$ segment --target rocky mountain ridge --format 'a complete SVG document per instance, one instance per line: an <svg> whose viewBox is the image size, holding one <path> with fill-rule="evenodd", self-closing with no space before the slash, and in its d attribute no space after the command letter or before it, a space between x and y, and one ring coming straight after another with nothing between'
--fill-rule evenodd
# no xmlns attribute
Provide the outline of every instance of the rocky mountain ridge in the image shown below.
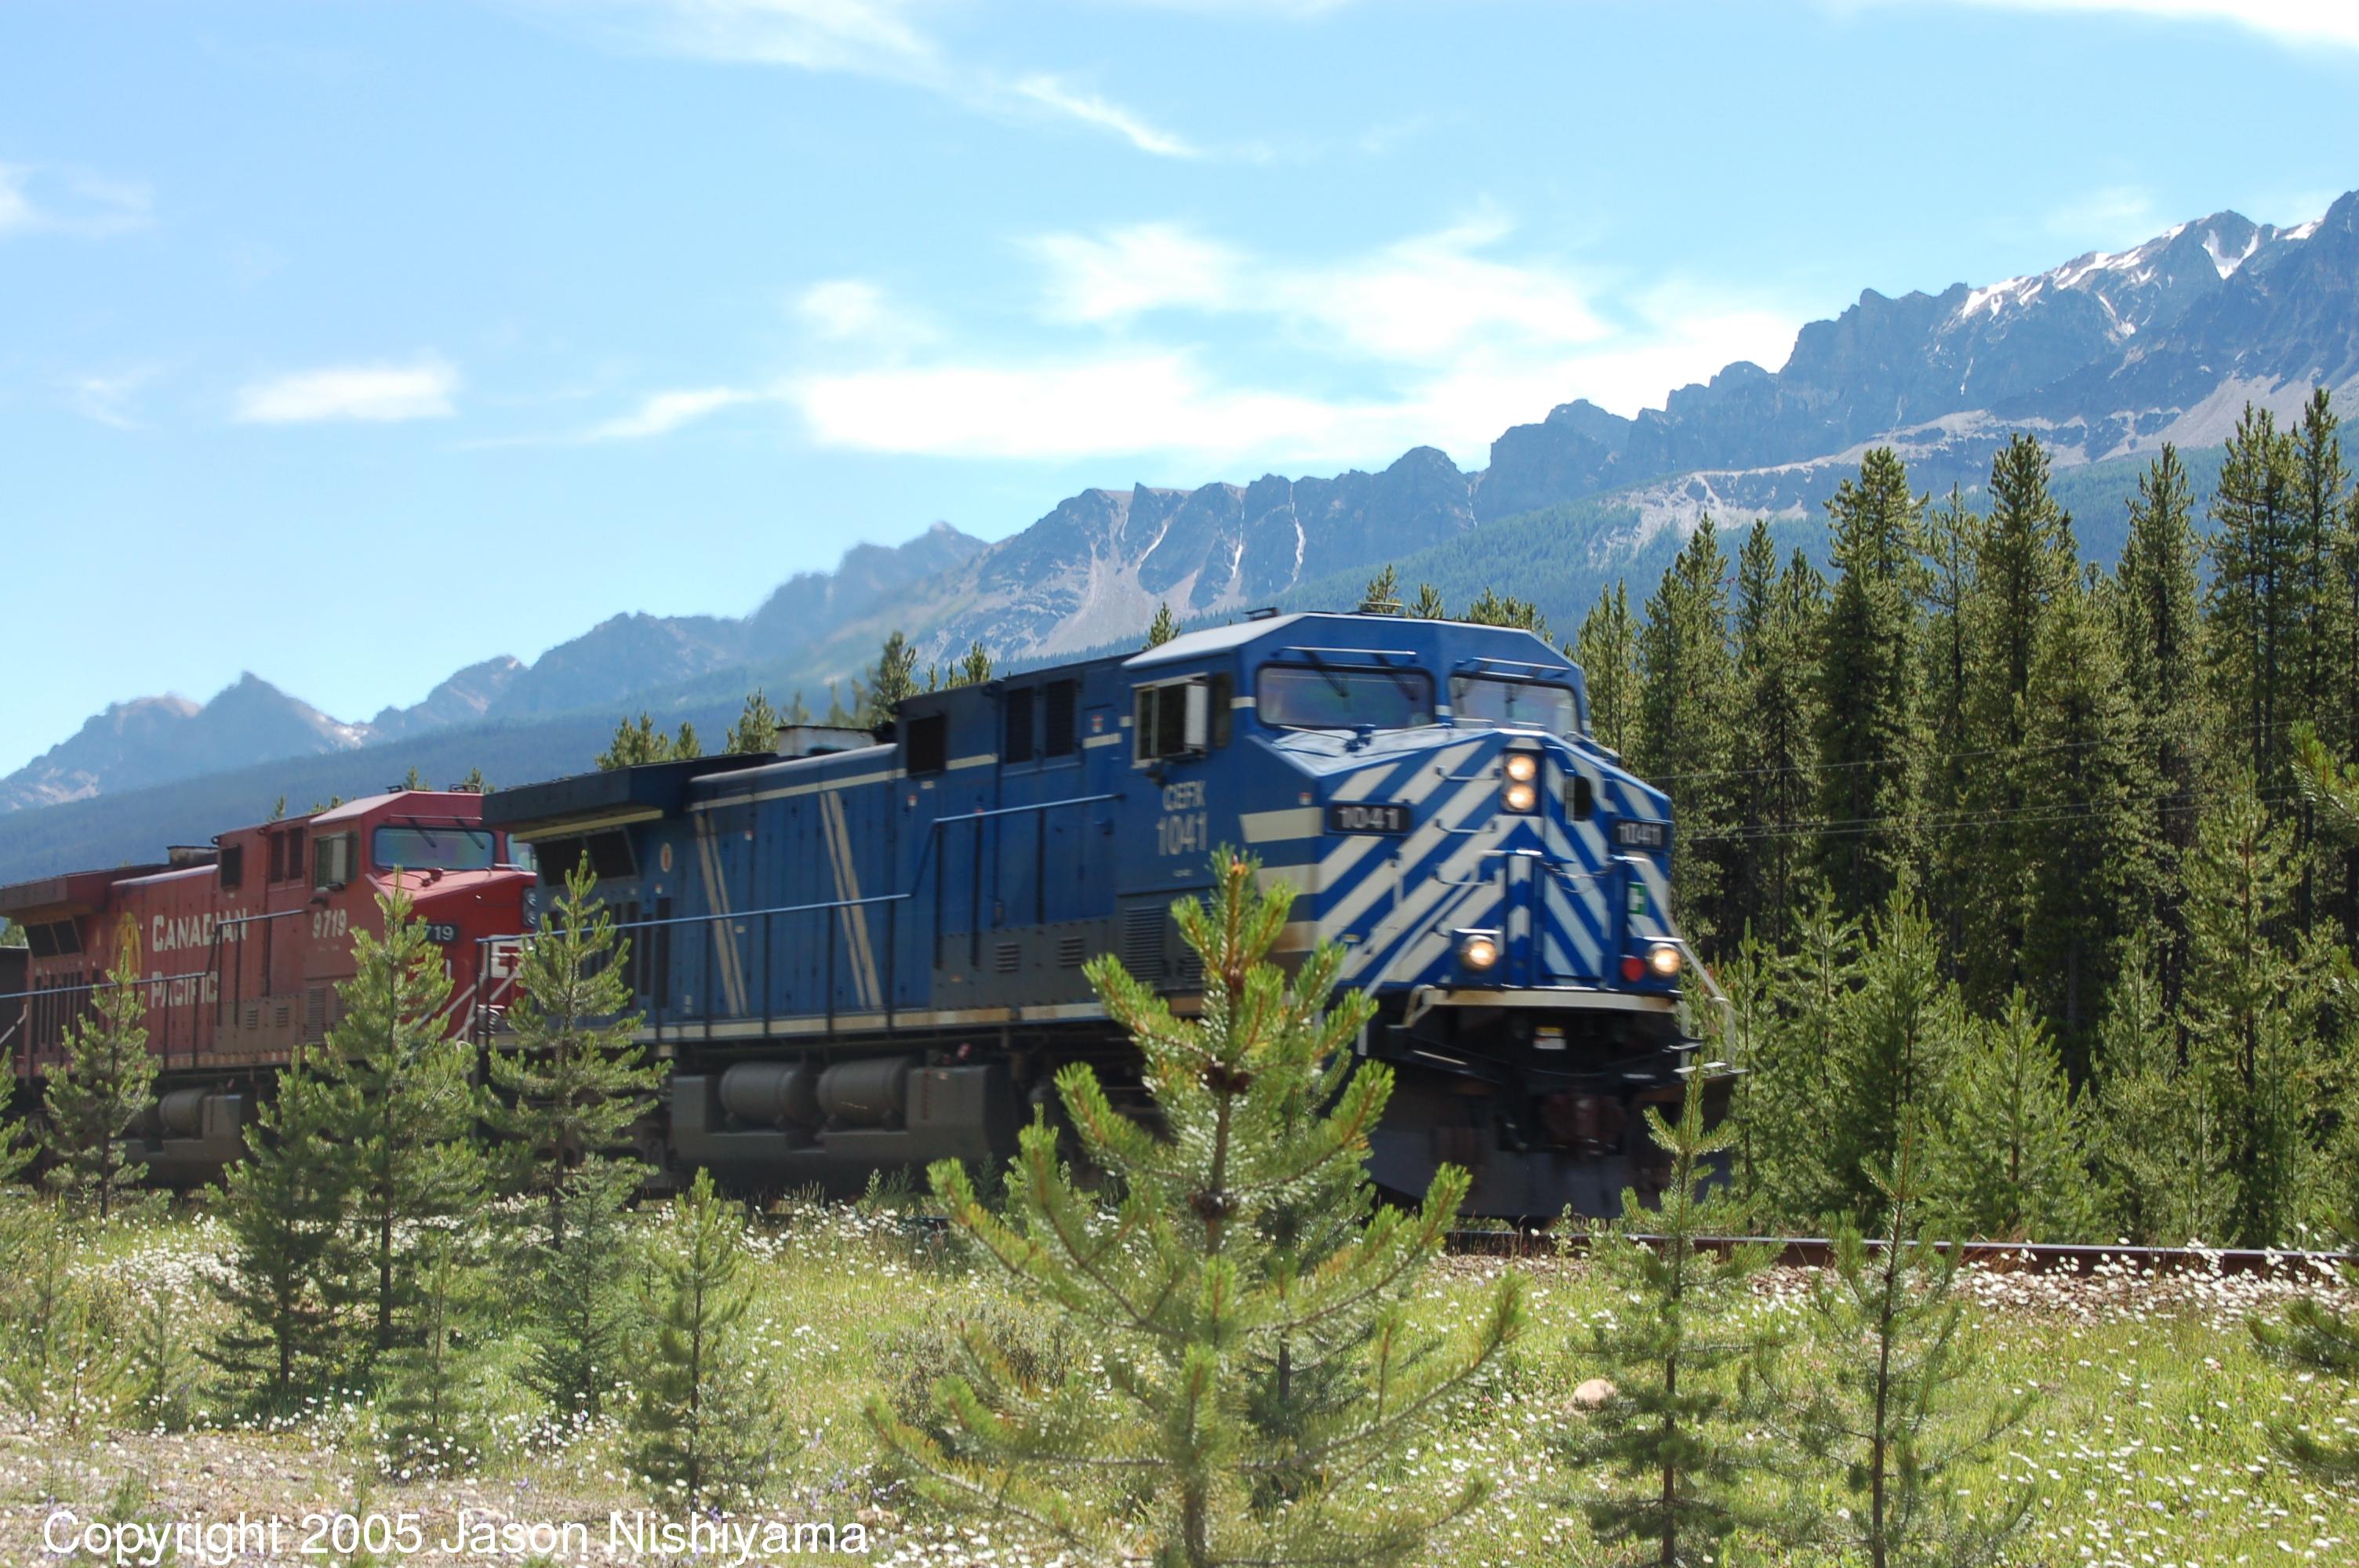
<svg viewBox="0 0 2359 1568"><path fill-rule="evenodd" d="M1576 400L1498 437L1485 469L1464 472L1438 449L1418 447L1378 472L1081 492L1016 535L987 545L942 523L899 547L854 546L833 572L798 574L747 617L615 615L530 664L498 658L457 672L419 704L347 726L249 678L201 709L174 697L118 706L0 786L0 812L188 776L242 762L629 707L701 711L756 683L810 693L869 664L886 631L905 631L926 661L951 662L977 640L1004 663L1072 654L1134 637L1165 601L1185 619L1218 618L1549 508L1610 498L1582 512L1593 560L1702 514L1808 518L1871 445L1895 445L1922 489L1977 485L2008 434L2029 428L2049 444L2060 469L2180 445L2216 445L2248 400L2290 412L2320 384L2343 393L2359 384L2359 191L2312 222L2283 230L2224 211L2174 227L2127 251L2087 254L2041 274L1890 298L1870 288L1835 319L1806 324L1778 371L1740 362L1628 418Z"/></svg>
<svg viewBox="0 0 2359 1568"><path fill-rule="evenodd" d="M622 701L636 693L758 660L786 658L846 618L864 614L917 582L934 578L984 548L983 543L942 523L897 548L855 545L833 572L806 572L788 579L747 618L618 615L549 650L530 665L505 654L462 668L414 706L385 708L366 723L340 722L249 672L202 706L173 694L112 705L67 740L0 782L0 814L181 780L259 762L324 755L490 722L525 721Z"/></svg>

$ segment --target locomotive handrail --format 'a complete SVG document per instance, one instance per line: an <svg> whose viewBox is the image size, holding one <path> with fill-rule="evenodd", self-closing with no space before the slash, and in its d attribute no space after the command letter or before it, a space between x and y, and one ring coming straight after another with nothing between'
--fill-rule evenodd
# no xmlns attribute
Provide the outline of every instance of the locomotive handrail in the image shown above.
<svg viewBox="0 0 2359 1568"><path fill-rule="evenodd" d="M1121 799L1120 793L1109 792L1091 795L986 809L982 808L940 814L932 819L931 827L937 830L946 825L1002 816L1027 812L1040 811L1064 806L1103 803ZM905 893L891 896L908 898L915 894Z"/></svg>
<svg viewBox="0 0 2359 1568"><path fill-rule="evenodd" d="M1475 667L1496 665L1526 669L1551 675L1571 674L1571 665L1560 664L1542 664L1538 662L1506 659L1484 655L1476 655L1461 661L1451 666L1451 675Z"/></svg>
<svg viewBox="0 0 2359 1568"><path fill-rule="evenodd" d="M38 997L66 995L77 992L92 992L112 987L115 983L108 979L31 989L18 991L0 992L0 1001L27 1000ZM136 977L130 983L136 987L144 987L206 978L213 970L208 969L176 974Z"/></svg>
<svg viewBox="0 0 2359 1568"><path fill-rule="evenodd" d="M104 979L0 993L0 1002L73 996L79 993L88 998L114 984L111 979ZM200 981L217 972L210 965L205 969L169 975L138 976L130 982L134 989L169 985L185 981ZM162 1006L166 1011L165 1022L156 1043L163 1066L169 1066L170 1058L169 996L161 1005L151 1001L147 1005ZM197 1000L193 995L189 1001L191 1017L191 1054L195 1053L194 1021ZM30 1055L36 1045L28 1030L25 1043L29 1073ZM30 1014L31 1007L21 1010L20 1025ZM9 1037L0 1033L0 1045Z"/></svg>
<svg viewBox="0 0 2359 1568"><path fill-rule="evenodd" d="M1364 658L1378 660L1403 658L1414 661L1420 656L1413 651L1359 648L1337 648L1297 644L1287 646L1277 651L1281 654L1302 654L1319 659L1330 654L1347 654ZM1373 666L1379 670L1390 670L1390 665L1380 663ZM1337 665L1332 667L1347 669L1356 667L1346 665Z"/></svg>
<svg viewBox="0 0 2359 1568"><path fill-rule="evenodd" d="M769 944L768 918L781 914L822 914L881 904L892 905L913 899L914 892L899 892L738 911L718 912L614 923L615 932L735 923L758 919L765 921L764 955L766 965ZM479 973L486 972L489 949L501 943L526 944L541 933L517 932L476 937ZM494 1004L479 1001L475 1007L475 1033L480 1049L489 1044ZM888 1019L891 1014L896 955L888 926L883 1001ZM665 999L658 993L653 995L652 1022L658 1043L662 1038ZM700 1017L709 1039L714 1016L708 1005ZM828 924L829 969L832 973L834 925ZM833 1018L833 988L831 980L826 1008L818 1010ZM764 987L766 1024L771 1019L766 975ZM712 953L709 945L704 955L709 967ZM696 1021L684 1018L675 1021L683 1024ZM701 988L710 998L710 983Z"/></svg>
<svg viewBox="0 0 2359 1568"><path fill-rule="evenodd" d="M823 911L877 903L905 901L915 895L906 892L785 906L722 912L614 923L617 931L741 920L770 915ZM496 934L473 939L478 946L503 942L528 941L542 933L536 931Z"/></svg>
<svg viewBox="0 0 2359 1568"><path fill-rule="evenodd" d="M943 813L933 817L914 880L922 885L928 864L935 864L933 961L940 963L945 893L940 866L936 863L936 851L940 844L940 831L946 825L974 824L978 836L973 853L970 914L970 963L980 962L982 851L980 828L983 822L1017 814L1114 801L1122 798L1120 792L1105 792L1094 795L986 809L979 806L972 811ZM1046 829L1037 835L1035 888L1036 920L1046 922Z"/></svg>

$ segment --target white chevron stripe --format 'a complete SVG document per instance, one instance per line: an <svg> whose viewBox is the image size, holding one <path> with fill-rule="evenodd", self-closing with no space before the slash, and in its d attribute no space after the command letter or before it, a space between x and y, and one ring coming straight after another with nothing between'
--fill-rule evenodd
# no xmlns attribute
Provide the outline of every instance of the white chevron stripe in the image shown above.
<svg viewBox="0 0 2359 1568"><path fill-rule="evenodd" d="M743 1015L745 1010L743 974L731 915L732 909L711 816L697 819L692 830L707 889L711 914L719 918L705 921L704 939L712 945L725 1004L732 1015Z"/></svg>
<svg viewBox="0 0 2359 1568"><path fill-rule="evenodd" d="M864 908L846 908L839 912L844 923L855 985L863 1006L878 1007L883 1003ZM832 792L821 796L822 810L836 867L841 898L848 901L861 898L846 816L840 794Z"/></svg>

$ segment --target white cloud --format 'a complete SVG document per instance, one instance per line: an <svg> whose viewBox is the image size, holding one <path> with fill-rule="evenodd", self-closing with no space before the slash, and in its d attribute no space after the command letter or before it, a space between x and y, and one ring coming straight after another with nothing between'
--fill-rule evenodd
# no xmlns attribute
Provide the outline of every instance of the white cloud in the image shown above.
<svg viewBox="0 0 2359 1568"><path fill-rule="evenodd" d="M1049 265L1049 312L1057 319L1093 323L1122 322L1143 313L1175 308L1217 310L1231 308L1241 289L1236 274L1243 258L1235 251L1194 235L1177 223L1143 223L1093 236L1070 233L1049 234L1028 242L1027 247Z"/></svg>
<svg viewBox="0 0 2359 1568"><path fill-rule="evenodd" d="M130 404L137 392L160 374L158 367L149 365L110 373L90 373L71 379L66 388L69 402L75 410L93 421L114 428L127 430L140 427Z"/></svg>
<svg viewBox="0 0 2359 1568"><path fill-rule="evenodd" d="M619 43L719 62L776 66L868 76L934 92L979 111L1008 117L1048 114L1121 138L1141 152L1167 157L1197 157L1201 149L1108 98L1073 86L1054 74L1036 71L1015 78L950 58L920 21L927 13L949 9L940 0L520 0L534 8L578 19Z"/></svg>
<svg viewBox="0 0 2359 1568"><path fill-rule="evenodd" d="M1447 362L1485 339L1505 338L1551 345L1593 341L1608 333L1577 281L1557 267L1504 262L1478 254L1507 237L1509 226L1486 216L1446 230L1397 242L1364 257L1307 265L1253 258L1173 224L1146 223L1095 235L1051 234L1029 243L1049 266L1048 308L1053 318L1087 322L1120 322L1158 310L1190 309L1209 313L1268 315L1314 326L1339 345L1375 358L1420 363Z"/></svg>
<svg viewBox="0 0 2359 1568"><path fill-rule="evenodd" d="M916 24L913 14L931 7L908 0L527 0L542 7L581 16L627 41L644 41L670 52L721 61L792 66L802 69L914 78L939 69L939 56L931 40Z"/></svg>
<svg viewBox="0 0 2359 1568"><path fill-rule="evenodd" d="M601 424L587 433L585 438L593 440L635 439L669 434L725 408L766 399L770 395L759 391L724 386L669 391L647 396L634 413Z"/></svg>
<svg viewBox="0 0 2359 1568"><path fill-rule="evenodd" d="M2044 222L2049 232L2071 240L2112 242L2149 237L2163 226L2158 218L2151 195L2141 187L2114 186L2090 191L2050 211Z"/></svg>
<svg viewBox="0 0 2359 1568"><path fill-rule="evenodd" d="M922 314L903 302L889 302L881 287L861 279L835 279L821 282L804 290L794 302L794 313L823 341L845 343L857 342L879 349L905 349L931 340L936 333Z"/></svg>
<svg viewBox="0 0 2359 1568"><path fill-rule="evenodd" d="M1044 271L1044 314L1070 341L1044 349L1037 331L1009 347L959 341L923 324L872 281L837 277L807 287L794 308L811 330L804 368L779 378L665 390L570 441L658 437L740 405L786 404L819 446L877 453L1027 460L1161 456L1239 471L1254 464L1304 469L1386 462L1412 445L1437 444L1462 462L1480 464L1499 431L1576 397L1628 414L1737 360L1781 363L1802 314L1724 292L1664 281L1610 292L1551 262L1504 254L1511 225L1492 215L1335 259L1295 262L1257 254L1168 222L1027 241ZM1222 351L1239 341L1285 344L1277 357Z"/></svg>
<svg viewBox="0 0 2359 1568"><path fill-rule="evenodd" d="M1978 5L2013 10L2133 14L2163 20L2234 24L2291 43L2321 43L2359 48L2359 6L2349 0L1930 0L1932 4ZM1925 4L1928 0L1867 0L1872 4Z"/></svg>
<svg viewBox="0 0 2359 1568"><path fill-rule="evenodd" d="M1191 158L1200 156L1198 149L1180 137L1152 126L1129 111L1096 94L1076 90L1051 75L1029 75L1014 84L1019 96L1088 124L1113 132L1143 152L1165 157Z"/></svg>
<svg viewBox="0 0 2359 1568"><path fill-rule="evenodd" d="M368 364L338 366L285 375L249 384L239 391L234 416L238 422L272 424L335 421L388 422L449 416L454 412L452 399L459 379L455 369L429 358L408 364Z"/></svg>
<svg viewBox="0 0 2359 1568"><path fill-rule="evenodd" d="M82 171L0 163L0 236L44 232L87 237L104 237L142 228L151 221L152 197L146 187Z"/></svg>
<svg viewBox="0 0 2359 1568"><path fill-rule="evenodd" d="M1124 338L1060 353L967 351L919 362L858 363L792 376L779 387L820 444L865 451L1024 460L1172 453L1207 463L1338 464L1384 462L1412 444L1439 444L1462 461L1480 462L1498 431L1577 396L1627 414L1740 358L1777 364L1790 346L1799 313L1664 284L1608 302L1556 267L1475 254L1507 233L1505 223L1485 220L1325 264L1288 264L1252 255L1169 224L1147 224L1098 235L1053 235L1030 245L1048 268L1051 318ZM1224 373L1209 350L1128 340L1157 311L1196 318L1261 317L1281 328L1307 374L1296 380ZM1349 395L1328 394L1337 370L1348 372Z"/></svg>

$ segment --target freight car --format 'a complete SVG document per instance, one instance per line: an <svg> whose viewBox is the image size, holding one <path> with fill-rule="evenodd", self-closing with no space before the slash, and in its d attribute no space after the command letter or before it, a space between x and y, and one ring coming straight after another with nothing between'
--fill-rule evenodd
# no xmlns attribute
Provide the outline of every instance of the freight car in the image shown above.
<svg viewBox="0 0 2359 1568"><path fill-rule="evenodd" d="M136 1133L143 1144L136 1152L158 1181L183 1184L210 1178L242 1152L242 1129L273 1072L302 1044L319 1042L342 1013L337 986L353 974L353 932L383 932L375 897L399 882L446 958L453 988L439 1022L452 1034L467 1029L484 998L499 1000L515 947L485 938L523 930L532 874L516 864L506 836L482 823L483 795L462 792L395 791L308 815L226 832L208 846L170 849L165 862L57 876L0 888L0 914L24 927L30 941L23 980L0 990L0 1027L20 1097L62 1062L66 1033L112 966L122 921L128 917L137 936L149 1048L159 1057L158 1104Z"/></svg>
<svg viewBox="0 0 2359 1568"><path fill-rule="evenodd" d="M1216 846L1242 847L1298 892L1282 952L1333 941L1349 950L1343 983L1372 993L1380 1009L1354 1049L1394 1065L1399 1082L1371 1157L1381 1186L1415 1195L1445 1160L1472 1168L1471 1213L1526 1217L1613 1211L1625 1186L1653 1182L1639 1107L1675 1097L1693 1047L1679 1015L1683 988L1700 977L1667 909L1672 829L1668 802L1591 737L1582 671L1522 630L1366 615L1269 614L1157 647L908 698L885 741L859 731L786 731L779 757L663 762L501 791L486 799L484 821L536 847L540 898L585 858L632 941L631 974L647 1040L674 1063L668 1139L674 1155L751 1184L846 1184L878 1167L1005 1155L1064 1061L1092 1059L1120 1081L1127 1052L1082 974L1088 957L1108 951L1188 1010L1203 981L1170 916L1174 902L1203 892Z"/></svg>

